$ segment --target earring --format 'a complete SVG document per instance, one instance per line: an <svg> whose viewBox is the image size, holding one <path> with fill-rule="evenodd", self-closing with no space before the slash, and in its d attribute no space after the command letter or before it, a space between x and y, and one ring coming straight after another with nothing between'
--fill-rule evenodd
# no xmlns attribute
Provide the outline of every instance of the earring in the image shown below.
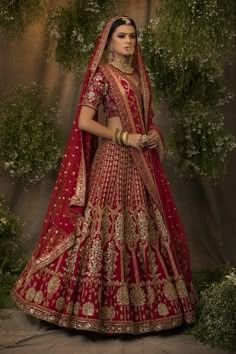
<svg viewBox="0 0 236 354"><path fill-rule="evenodd" d="M112 48L108 48L108 52L107 57L108 63L111 64L114 60L114 49Z"/></svg>
<svg viewBox="0 0 236 354"><path fill-rule="evenodd" d="M130 67L132 65L134 50L134 48L131 48L130 50L129 63Z"/></svg>

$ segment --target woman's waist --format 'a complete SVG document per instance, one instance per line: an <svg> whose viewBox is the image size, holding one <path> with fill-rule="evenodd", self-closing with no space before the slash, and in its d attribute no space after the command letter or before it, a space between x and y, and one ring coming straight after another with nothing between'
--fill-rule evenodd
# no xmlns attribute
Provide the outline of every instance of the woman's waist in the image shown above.
<svg viewBox="0 0 236 354"><path fill-rule="evenodd" d="M120 118L121 117L116 116L115 117L111 117L107 118L107 122L106 124L108 128L115 129L115 128L122 129L122 124Z"/></svg>

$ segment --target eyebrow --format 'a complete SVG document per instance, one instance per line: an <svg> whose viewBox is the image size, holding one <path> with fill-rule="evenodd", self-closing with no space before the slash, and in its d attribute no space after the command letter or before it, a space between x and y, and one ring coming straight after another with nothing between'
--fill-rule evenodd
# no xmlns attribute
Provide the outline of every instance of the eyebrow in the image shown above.
<svg viewBox="0 0 236 354"><path fill-rule="evenodd" d="M119 32L116 34L136 34L136 32Z"/></svg>

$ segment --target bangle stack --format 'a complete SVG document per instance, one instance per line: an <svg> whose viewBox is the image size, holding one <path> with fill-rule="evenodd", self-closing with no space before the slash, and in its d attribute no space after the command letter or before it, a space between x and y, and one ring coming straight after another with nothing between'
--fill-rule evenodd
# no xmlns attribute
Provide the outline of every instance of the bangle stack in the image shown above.
<svg viewBox="0 0 236 354"><path fill-rule="evenodd" d="M128 146L128 132L126 131L122 131L124 130L116 128L114 129L113 130L112 141L117 144L125 146Z"/></svg>

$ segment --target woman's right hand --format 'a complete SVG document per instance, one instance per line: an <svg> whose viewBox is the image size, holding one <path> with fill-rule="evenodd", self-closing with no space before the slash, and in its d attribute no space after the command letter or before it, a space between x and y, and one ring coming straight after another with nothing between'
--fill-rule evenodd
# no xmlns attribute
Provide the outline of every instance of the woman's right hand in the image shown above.
<svg viewBox="0 0 236 354"><path fill-rule="evenodd" d="M134 134L130 133L132 134L128 134L128 146L129 146L140 149L143 148L142 139L142 135L140 134Z"/></svg>

